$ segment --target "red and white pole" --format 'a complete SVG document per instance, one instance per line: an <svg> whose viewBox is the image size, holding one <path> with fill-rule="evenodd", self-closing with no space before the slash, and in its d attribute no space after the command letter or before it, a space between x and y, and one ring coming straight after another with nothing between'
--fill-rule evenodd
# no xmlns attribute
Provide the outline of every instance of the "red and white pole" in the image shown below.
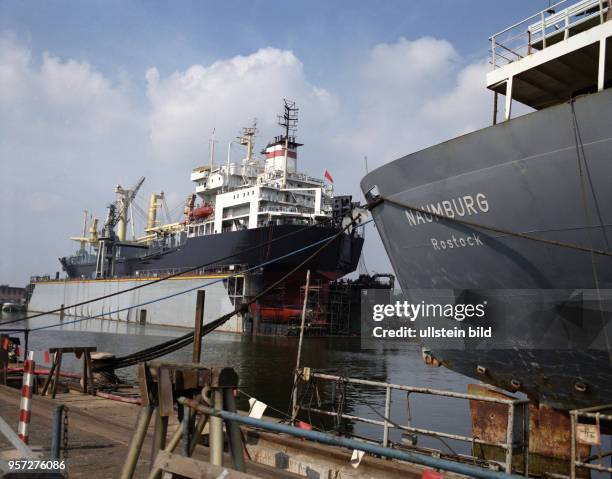
<svg viewBox="0 0 612 479"><path fill-rule="evenodd" d="M26 444L28 444L29 438L29 427L31 412L32 389L35 376L35 363L33 359L34 355L34 351L28 351L28 355L24 364L22 389L20 409L18 431L19 438Z"/></svg>

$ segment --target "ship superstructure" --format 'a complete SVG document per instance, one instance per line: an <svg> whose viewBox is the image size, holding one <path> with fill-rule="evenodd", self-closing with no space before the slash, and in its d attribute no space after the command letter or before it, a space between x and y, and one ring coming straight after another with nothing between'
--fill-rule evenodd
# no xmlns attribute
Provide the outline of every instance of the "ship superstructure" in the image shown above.
<svg viewBox="0 0 612 479"><path fill-rule="evenodd" d="M276 225L305 225L317 223L332 217L333 184L297 171L297 151L301 144L296 142L291 130L291 118L295 116L296 109L293 103L286 102L282 123L286 128L285 134L277 137L265 147L263 160L253 157L253 141L256 131L255 127L246 128L236 142L246 147L246 155L240 163L230 162L231 142L228 148L228 163L219 165L212 164L194 169L190 178L196 184L195 193L200 203L197 207L194 198L188 201L186 212L189 221L187 233L190 237Z"/></svg>
<svg viewBox="0 0 612 479"><path fill-rule="evenodd" d="M609 1L584 0L576 2L562 1L490 37L492 70L487 74L487 86L495 93L493 126L445 142L393 161L369 173L360 183L367 198L378 206L371 211L404 294L414 302L486 305L487 315L477 326L492 327L491 339L423 340L433 356L452 369L513 392L524 392L534 400L564 409L612 402L611 376L612 260L611 158L612 94L612 13ZM536 111L513 118L512 104L518 101ZM467 324L451 318L438 320L444 326L467 328Z"/></svg>

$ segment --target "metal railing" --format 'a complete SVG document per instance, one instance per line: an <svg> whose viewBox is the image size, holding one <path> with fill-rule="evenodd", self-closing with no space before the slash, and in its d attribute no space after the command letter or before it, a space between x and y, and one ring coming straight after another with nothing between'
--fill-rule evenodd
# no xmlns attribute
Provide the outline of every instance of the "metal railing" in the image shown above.
<svg viewBox="0 0 612 479"><path fill-rule="evenodd" d="M316 372L308 368L304 368L300 377L304 381L313 379L343 384L348 384L379 388L383 388L385 392L384 412L379 414L382 420L378 420L344 413L309 407L299 407L304 411L334 417L340 420L344 419L383 427L383 434L381 443L382 447L389 447L389 433L391 429L397 429L414 434L466 442L472 444L488 445L500 448L505 451L505 459L503 466L506 473L511 473L514 449L520 449L523 456L523 468L526 477L528 473L529 419L528 403L528 399L507 399L419 387L415 387L390 383L346 377ZM507 406L508 412L507 428L504 442L487 441L476 437L414 427L411 425L410 398L412 394L419 394L500 404ZM392 390L402 391L406 393L407 424L401 425L391 419ZM520 437L517 441L517 432Z"/></svg>
<svg viewBox="0 0 612 479"><path fill-rule="evenodd" d="M160 277L185 272L186 275L191 276L196 276L210 274L216 274L235 273L249 268L246 264L226 264L220 263L218 264L214 264L194 270L189 267L153 269L135 271L133 276L127 276L137 278Z"/></svg>
<svg viewBox="0 0 612 479"><path fill-rule="evenodd" d="M491 53L491 63L493 69L499 68L532 54L536 50L541 50L553 43L553 37L566 39L573 34L571 29L598 18L599 24L610 19L612 0L583 0L573 3L569 0L562 0L547 8L489 37Z"/></svg>
<svg viewBox="0 0 612 479"><path fill-rule="evenodd" d="M384 447L348 438L336 436L326 433L304 429L266 420L258 419L221 409L212 408L184 397L178 397L177 402L202 414L220 418L228 422L233 422L254 428L260 429L274 433L279 433L323 444L345 448L349 450L357 450L366 452L370 454L445 471L461 474L468 477L483 479L519 479L520 476L505 474L500 472L479 468L472 465L462 464L442 459ZM222 430L215 435L211 430L211 449L216 448L223 450L223 441Z"/></svg>
<svg viewBox="0 0 612 479"><path fill-rule="evenodd" d="M601 434L602 424L612 427L612 404L600 406L570 411L571 425L571 479L577 478L577 469L581 467L595 471L612 473L612 468L604 463L607 458L612 456L612 450L603 450L602 445ZM582 459L579 452L578 444L581 444L593 447L597 447L598 452ZM593 462L598 460L598 464Z"/></svg>

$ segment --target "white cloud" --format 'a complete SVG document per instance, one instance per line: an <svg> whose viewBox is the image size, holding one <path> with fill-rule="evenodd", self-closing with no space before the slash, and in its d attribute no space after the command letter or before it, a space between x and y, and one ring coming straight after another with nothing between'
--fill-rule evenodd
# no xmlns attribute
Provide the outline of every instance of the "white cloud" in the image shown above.
<svg viewBox="0 0 612 479"><path fill-rule="evenodd" d="M80 210L97 206L98 217L104 215L104 204L112 199L112 186L118 182L127 181L137 174L130 160L143 158L142 150L145 146L142 116L125 93L93 68L88 62L72 60L65 61L46 53L36 58L29 49L8 36L0 37L0 157L2 165L0 184L3 194L3 202L0 208L0 223L9 227L0 228L0 242L7 253L0 260L0 281L24 282L32 274L58 270L57 257L73 249L66 238L80 230Z"/></svg>
<svg viewBox="0 0 612 479"><path fill-rule="evenodd" d="M372 84L378 87L391 88L395 91L387 93L400 93L409 94L412 86L424 87L423 80L429 85L438 83L458 59L458 55L453 46L447 41L428 37L424 37L411 41L402 37L396 43L385 43L379 44L372 48L363 67L363 74Z"/></svg>
<svg viewBox="0 0 612 479"><path fill-rule="evenodd" d="M438 122L444 130L451 131L458 134L476 130L484 125L485 121L492 116L492 94L485 88L485 76L489 66L486 62L482 62L469 65L461 70L457 76L454 88L439 97L427 99L423 106L422 113L428 120Z"/></svg>
<svg viewBox="0 0 612 479"><path fill-rule="evenodd" d="M468 128L475 129L487 125L489 104L484 83L485 67L480 63L464 66L459 55L448 41L426 37L412 41L401 38L397 43L376 45L369 53L360 69L361 77L356 80L355 89L358 93L352 130L338 132L337 141L338 145L353 152L353 157L358 158L368 155L371 167L378 166L402 156L464 132Z"/></svg>
<svg viewBox="0 0 612 479"><path fill-rule="evenodd" d="M223 142L218 150L223 156L228 141L234 138L241 126L249 126L249 122L257 116L260 131L259 140L264 141L274 133L278 134L276 119L284 97L295 100L301 105L308 105L307 111L301 116L300 127L311 134L319 128L312 119L316 115L318 120L329 118L336 109L335 101L330 93L309 83L306 79L302 64L292 52L271 48L265 48L247 56L240 56L216 62L209 66L193 65L184 71L176 72L162 79L156 68L150 68L146 74L148 86L147 91L151 109L149 120L153 149L160 158L175 161L180 158L183 164L193 165L205 157L207 140L214 127L218 136Z"/></svg>

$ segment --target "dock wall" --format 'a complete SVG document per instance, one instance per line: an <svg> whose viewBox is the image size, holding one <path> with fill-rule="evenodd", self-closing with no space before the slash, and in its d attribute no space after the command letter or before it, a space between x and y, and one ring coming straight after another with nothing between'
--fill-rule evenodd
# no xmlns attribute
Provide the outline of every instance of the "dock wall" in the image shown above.
<svg viewBox="0 0 612 479"><path fill-rule="evenodd" d="M226 290L226 281L216 283L203 287L208 283L226 276L203 276L177 277L133 291L65 310L65 315L78 317L99 316L99 319L107 319L138 323L141 317L141 311L146 310L146 323L165 326L194 327L194 320L197 289L206 290L204 310L204 324L210 322L235 309ZM27 309L33 312L43 312L78 303L133 287L156 278L84 280L62 280L38 282L34 283L34 290ZM237 315L217 330L242 333L242 316ZM136 307L137 305L192 288L197 288L192 291L160 301Z"/></svg>

